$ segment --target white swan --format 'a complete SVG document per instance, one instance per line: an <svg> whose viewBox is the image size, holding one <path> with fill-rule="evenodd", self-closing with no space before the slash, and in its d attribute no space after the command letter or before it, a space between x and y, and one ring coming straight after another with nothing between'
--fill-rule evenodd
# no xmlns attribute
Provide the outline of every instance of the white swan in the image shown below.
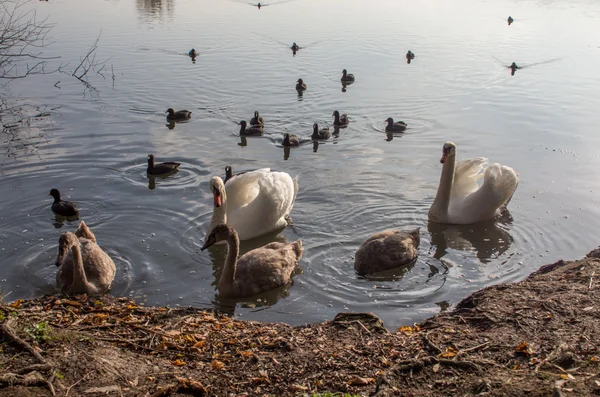
<svg viewBox="0 0 600 397"><path fill-rule="evenodd" d="M210 181L210 188L214 198L214 203L212 219L208 230L211 231L216 225L224 223L232 227L237 231L240 240L248 240L285 227L288 223L287 218L293 207L298 190L297 177L293 179L288 173L271 171L269 167L236 175L225 185L219 176L213 176Z"/></svg>
<svg viewBox="0 0 600 397"><path fill-rule="evenodd" d="M456 158L456 145L452 142L447 142L443 145L442 156L440 161L443 165L438 191L428 213L429 220L433 222L455 224L469 224L491 219L502 213L508 204L518 185L519 181L517 172L510 167L494 163L487 166L487 159L481 157L461 161L455 164ZM483 183L480 187L476 182L483 177Z"/></svg>

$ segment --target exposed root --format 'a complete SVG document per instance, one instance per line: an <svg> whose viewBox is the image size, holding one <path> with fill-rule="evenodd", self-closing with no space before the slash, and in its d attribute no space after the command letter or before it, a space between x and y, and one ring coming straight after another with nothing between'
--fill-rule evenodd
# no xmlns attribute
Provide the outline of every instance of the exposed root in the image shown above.
<svg viewBox="0 0 600 397"><path fill-rule="evenodd" d="M44 364L46 363L45 359L41 356L39 352L36 350L28 343L19 337L11 326L10 324L14 322L14 319L10 318L0 325L0 331L2 335L15 345L16 345L32 354L38 361Z"/></svg>

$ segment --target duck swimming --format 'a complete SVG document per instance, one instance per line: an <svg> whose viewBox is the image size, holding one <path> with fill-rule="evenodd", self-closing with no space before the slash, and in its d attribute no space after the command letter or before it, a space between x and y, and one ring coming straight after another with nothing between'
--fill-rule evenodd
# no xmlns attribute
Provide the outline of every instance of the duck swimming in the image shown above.
<svg viewBox="0 0 600 397"><path fill-rule="evenodd" d="M61 292L67 294L100 294L108 291L116 273L116 268L111 258L97 245L95 236L83 221L82 221L75 233L69 232L63 233L59 239L59 251L55 263L59 268L56 277L57 285Z"/></svg>
<svg viewBox="0 0 600 397"><path fill-rule="evenodd" d="M190 119L191 115L191 112L187 110L183 110L175 111L171 108L170 108L166 111L168 113L167 118L167 120L171 121L172 119L173 121Z"/></svg>
<svg viewBox="0 0 600 397"><path fill-rule="evenodd" d="M61 200L60 192L56 189L52 189L48 195L54 197L54 202L51 207L54 214L59 215L65 217L75 217L79 215L79 211L74 203L67 201Z"/></svg>
<svg viewBox="0 0 600 397"><path fill-rule="evenodd" d="M514 20L510 15L507 20L509 27L514 21Z"/></svg>
<svg viewBox="0 0 600 397"><path fill-rule="evenodd" d="M259 248L250 251L238 258L239 252L239 238L235 229L225 224L218 224L211 231L206 240L205 244L201 247L201 252L219 241L226 241L228 249L225 264L218 282L219 293L225 297L239 298L248 297L283 286L289 283L303 251L301 240L290 243L273 242Z"/></svg>
<svg viewBox="0 0 600 397"><path fill-rule="evenodd" d="M355 78L353 74L348 74L346 69L343 69L342 74L341 81L346 83L350 83L355 81Z"/></svg>
<svg viewBox="0 0 600 397"><path fill-rule="evenodd" d="M411 53L413 52L409 50L406 55L407 63L410 64L411 62L415 57L414 53Z"/></svg>
<svg viewBox="0 0 600 397"><path fill-rule="evenodd" d="M337 109L335 112L334 110L332 117L334 117L334 126L347 126L349 123L349 119L346 113L341 115Z"/></svg>
<svg viewBox="0 0 600 397"><path fill-rule="evenodd" d="M370 275L393 269L413 262L418 257L418 248L420 243L419 228L407 232L396 230L388 230L377 233L367 239L356 251L354 265L356 272L360 275Z"/></svg>
<svg viewBox="0 0 600 397"><path fill-rule="evenodd" d="M386 132L391 132L389 131L396 132L403 132L406 130L407 126L406 122L401 121L394 123L394 122L393 118L389 118L384 121L387 122L387 126L385 128Z"/></svg>
<svg viewBox="0 0 600 397"><path fill-rule="evenodd" d="M285 147L296 147L300 145L300 141L298 137L297 136L293 134L291 135L285 132L282 144Z"/></svg>
<svg viewBox="0 0 600 397"><path fill-rule="evenodd" d="M198 54L196 50L193 48L189 51L188 55L193 59L196 58Z"/></svg>
<svg viewBox="0 0 600 397"><path fill-rule="evenodd" d="M152 175L163 175L171 173L177 170L181 163L175 162L166 162L155 164L154 161L154 155L149 153L148 158L147 174Z"/></svg>
<svg viewBox="0 0 600 397"><path fill-rule="evenodd" d="M320 130L317 123L313 123L313 132L310 139L314 140L325 139L329 139L330 137L330 132L329 128L324 128Z"/></svg>
<svg viewBox="0 0 600 397"><path fill-rule="evenodd" d="M516 71L517 70L521 68L514 62L509 66L509 69L511 69L511 76L515 76L514 75Z"/></svg>
<svg viewBox="0 0 600 397"><path fill-rule="evenodd" d="M307 89L307 85L303 82L303 78L302 80L301 78L297 80L296 89L297 91L301 92Z"/></svg>
<svg viewBox="0 0 600 397"><path fill-rule="evenodd" d="M246 122L247 121L243 120L237 125L240 125L240 135L245 136L255 136L262 135L264 130L263 126L261 124L257 124L251 125L248 127Z"/></svg>
<svg viewBox="0 0 600 397"><path fill-rule="evenodd" d="M254 116L255 117L251 118L250 123L252 125L259 125L264 126L264 120L262 116L260 116L258 111L256 111L254 112Z"/></svg>

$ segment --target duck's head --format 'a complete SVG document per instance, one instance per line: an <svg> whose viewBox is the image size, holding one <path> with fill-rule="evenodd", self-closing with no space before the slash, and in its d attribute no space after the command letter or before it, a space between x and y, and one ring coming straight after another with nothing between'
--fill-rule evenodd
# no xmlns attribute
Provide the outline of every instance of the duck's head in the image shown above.
<svg viewBox="0 0 600 397"><path fill-rule="evenodd" d="M152 154L148 154L147 161L148 159L148 164L153 164L154 160L154 155Z"/></svg>
<svg viewBox="0 0 600 397"><path fill-rule="evenodd" d="M339 117L340 113L339 115L339 111L335 110L332 115L332 117L337 117L335 116Z"/></svg>
<svg viewBox="0 0 600 397"><path fill-rule="evenodd" d="M315 123L313 125L313 132L316 133L318 132L318 125L319 124Z"/></svg>
<svg viewBox="0 0 600 397"><path fill-rule="evenodd" d="M246 128L247 124L245 120L243 120L239 122L238 125L242 126L242 128Z"/></svg>
<svg viewBox="0 0 600 397"><path fill-rule="evenodd" d="M218 176L213 176L210 180L210 189L213 194L214 202L214 206L219 209L223 203L225 190L223 180Z"/></svg>
<svg viewBox="0 0 600 397"><path fill-rule="evenodd" d="M259 112L257 111L254 112L254 116L258 121L259 116Z"/></svg>
<svg viewBox="0 0 600 397"><path fill-rule="evenodd" d="M303 78L302 80L301 78L297 80L297 83L301 85L303 84Z"/></svg>
<svg viewBox="0 0 600 397"><path fill-rule="evenodd" d="M343 76L346 76L347 74L347 70L345 69L344 68L342 72Z"/></svg>
<svg viewBox="0 0 600 397"><path fill-rule="evenodd" d="M220 241L228 240L231 235L236 235L234 229L225 224L218 224L213 228L208 236L207 236L205 244L201 247L201 251L205 250L212 245Z"/></svg>
<svg viewBox="0 0 600 397"><path fill-rule="evenodd" d="M389 124L393 124L394 122L393 118L390 117L386 119L385 122L387 122Z"/></svg>
<svg viewBox="0 0 600 397"><path fill-rule="evenodd" d="M53 197L56 200L60 200L60 193L57 189L53 188L49 193L48 195Z"/></svg>
<svg viewBox="0 0 600 397"><path fill-rule="evenodd" d="M174 109L170 108L168 108L166 112L167 114L168 112L169 116L174 116L175 112Z"/></svg>
<svg viewBox="0 0 600 397"><path fill-rule="evenodd" d="M55 262L56 267L60 267L65 257L74 245L79 244L79 240L75 234L71 232L64 232L59 239L59 250Z"/></svg>
<svg viewBox="0 0 600 397"><path fill-rule="evenodd" d="M232 167L228 165L225 167L226 179L230 179L233 176L232 171Z"/></svg>
<svg viewBox="0 0 600 397"><path fill-rule="evenodd" d="M440 163L444 164L450 156L454 156L455 154L456 146L453 142L449 141L448 141L444 143L442 150L442 156L440 160Z"/></svg>
<svg viewBox="0 0 600 397"><path fill-rule="evenodd" d="M518 67L516 63L514 61L510 66L511 69L517 69Z"/></svg>

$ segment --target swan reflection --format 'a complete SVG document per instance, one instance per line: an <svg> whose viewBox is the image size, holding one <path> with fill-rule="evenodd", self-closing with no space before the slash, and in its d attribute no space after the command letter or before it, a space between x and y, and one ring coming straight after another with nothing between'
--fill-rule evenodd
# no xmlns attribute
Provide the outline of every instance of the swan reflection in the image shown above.
<svg viewBox="0 0 600 397"><path fill-rule="evenodd" d="M489 263L492 258L498 257L507 251L514 240L509 231L513 220L509 213L505 212L503 216L493 221L489 221L467 225L460 225L440 224L432 222L428 222L428 230L431 235L431 249L435 251L433 255L436 259L440 260L447 254L449 249L474 252L478 259L483 263Z"/></svg>

